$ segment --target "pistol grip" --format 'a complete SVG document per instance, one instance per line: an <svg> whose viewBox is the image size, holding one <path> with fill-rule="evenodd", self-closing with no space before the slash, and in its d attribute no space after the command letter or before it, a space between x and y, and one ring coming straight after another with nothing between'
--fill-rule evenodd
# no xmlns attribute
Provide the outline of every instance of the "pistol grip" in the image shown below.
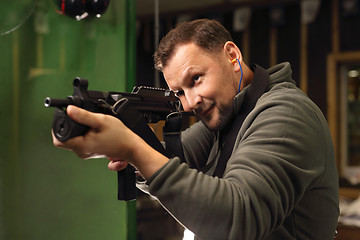
<svg viewBox="0 0 360 240"><path fill-rule="evenodd" d="M148 125L147 121L145 119L138 110L131 106L130 102L126 100L116 109L116 117L120 119L123 123L152 147L156 150L165 155L168 156L168 154L154 133ZM127 166L132 168L123 170L118 173L118 199L127 201L135 198L136 197L132 194L136 194L136 185L135 172L133 166Z"/></svg>
<svg viewBox="0 0 360 240"><path fill-rule="evenodd" d="M135 200L136 198L136 179L135 170L133 166L129 165L124 169L118 172L118 200L126 201Z"/></svg>

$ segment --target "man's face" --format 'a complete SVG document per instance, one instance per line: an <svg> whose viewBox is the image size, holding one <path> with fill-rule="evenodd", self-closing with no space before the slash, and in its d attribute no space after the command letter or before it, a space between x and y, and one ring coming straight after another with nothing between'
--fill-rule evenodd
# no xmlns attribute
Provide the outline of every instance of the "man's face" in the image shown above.
<svg viewBox="0 0 360 240"><path fill-rule="evenodd" d="M204 50L193 43L178 46L166 66L163 70L164 76L170 88L176 92L181 101L185 111L193 111L203 122L210 130L219 130L225 125L232 113L233 99L237 92L237 78L229 58L224 49L217 52L211 53Z"/></svg>

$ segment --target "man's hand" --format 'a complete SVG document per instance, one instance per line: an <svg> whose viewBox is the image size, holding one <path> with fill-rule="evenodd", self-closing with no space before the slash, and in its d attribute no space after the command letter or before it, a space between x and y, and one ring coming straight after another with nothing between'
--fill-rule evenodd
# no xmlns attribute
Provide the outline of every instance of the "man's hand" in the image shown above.
<svg viewBox="0 0 360 240"><path fill-rule="evenodd" d="M108 165L109 170L115 171L119 171L126 168L128 164L126 161L120 160L115 160L109 159L111 161L108 164Z"/></svg>
<svg viewBox="0 0 360 240"><path fill-rule="evenodd" d="M120 120L112 116L98 113L93 113L71 105L67 109L67 113L70 118L77 122L90 127L89 131L85 135L72 138L65 142L58 141L53 133L53 144L58 147L70 150L76 153L82 159L106 157L111 160L107 167L111 170L118 171L126 167L128 162L136 166L136 167L145 178L149 177L165 164L168 160L167 158L152 148L141 138L124 125Z"/></svg>
<svg viewBox="0 0 360 240"><path fill-rule="evenodd" d="M68 116L77 122L90 127L89 131L84 136L80 136L70 139L65 142L60 142L53 136L53 144L58 147L71 150L76 153L79 157L83 159L105 157L115 159L123 159L127 161L131 160L133 151L139 138L139 137L124 125L121 121L114 117L109 115L94 113L85 110L74 106L69 106L67 109Z"/></svg>

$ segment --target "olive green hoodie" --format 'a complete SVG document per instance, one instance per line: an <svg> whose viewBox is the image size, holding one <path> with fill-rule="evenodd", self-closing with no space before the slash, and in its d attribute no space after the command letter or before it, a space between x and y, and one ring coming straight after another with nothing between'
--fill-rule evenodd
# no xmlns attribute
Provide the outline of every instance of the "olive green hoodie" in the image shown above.
<svg viewBox="0 0 360 240"><path fill-rule="evenodd" d="M292 71L289 63L282 63L267 70L270 76L270 83L266 93L261 96L255 107L246 118L238 134L231 157L228 162L223 178L212 177L221 149L220 132L211 132L200 121L182 133L182 141L187 164L183 163L176 157L171 160L151 177L147 182L149 192L158 199L167 211L183 225L195 233L197 237L204 240L237 239L245 240L256 239L333 239L338 217L338 176L335 164L334 152L330 134L325 118L316 105L302 92L298 89L291 77ZM235 97L234 111L239 112L247 87ZM212 168L204 174L198 170L215 161Z"/></svg>

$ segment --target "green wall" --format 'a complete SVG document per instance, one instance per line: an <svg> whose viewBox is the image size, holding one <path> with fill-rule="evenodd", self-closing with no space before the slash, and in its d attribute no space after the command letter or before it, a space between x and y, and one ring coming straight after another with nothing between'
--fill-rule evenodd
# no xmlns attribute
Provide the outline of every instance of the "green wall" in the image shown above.
<svg viewBox="0 0 360 240"><path fill-rule="evenodd" d="M62 239L135 239L134 217L135 213L134 203L126 203L117 200L117 175L107 169L107 161L103 159L91 160L82 160L71 152L55 148L50 134L53 115L53 109L44 108L43 101L46 96L62 98L72 94L72 79L77 76L89 79L89 89L105 91L110 90L123 91L131 89L134 84L134 61L135 52L133 44L135 17L134 0L113 0L104 16L99 19L77 21L56 13L54 1L50 0L33 1L29 0L1 0L0 9L0 105L0 239L44 239L49 240ZM15 30L4 35L4 32L18 26Z"/></svg>

